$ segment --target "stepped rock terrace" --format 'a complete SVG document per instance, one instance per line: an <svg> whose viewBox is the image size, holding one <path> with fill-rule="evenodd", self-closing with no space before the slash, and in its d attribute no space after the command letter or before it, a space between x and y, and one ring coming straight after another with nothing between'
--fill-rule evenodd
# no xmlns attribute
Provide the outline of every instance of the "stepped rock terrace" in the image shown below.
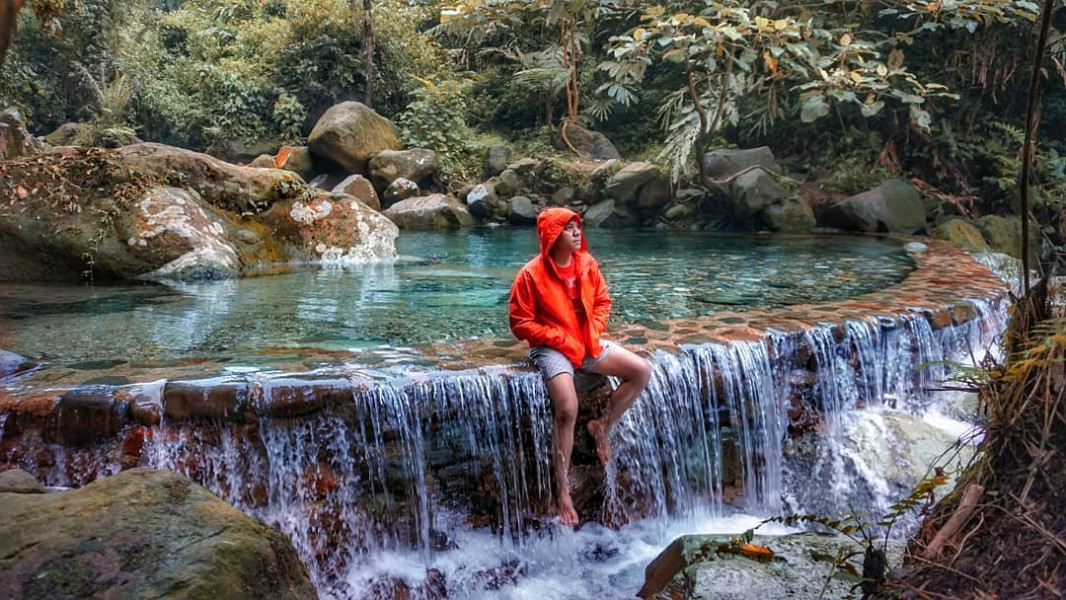
<svg viewBox="0 0 1066 600"><path fill-rule="evenodd" d="M352 587L369 555L385 550L416 549L426 558L454 547L457 530L489 528L513 545L550 526L550 411L543 384L526 363L524 345L513 340L481 339L401 347L303 353L280 371L242 370L226 362L194 361L157 367L123 364L109 368L105 379L80 369L47 367L9 379L0 390L0 465L22 467L50 485L78 485L134 465L175 469L290 535L320 590L339 597L359 597ZM579 436L573 460L575 502L584 518L617 526L652 516L702 511L721 515L732 506L762 515L824 507L800 488L822 485L818 477L858 477L815 460L802 471L789 463L787 440L836 432L846 410L885 403L918 413L933 400L930 391L947 372L942 362L976 356L1001 332L1006 285L962 250L945 242L922 240L929 248L912 256L916 268L897 284L846 300L626 324L609 330L608 337L643 351L653 362L652 383L615 433L616 457L605 473L596 462L590 441ZM830 507L886 505L889 483L854 480L827 500ZM581 423L602 409L609 390L600 379L584 381ZM493 575L481 573L448 589L471 589Z"/></svg>

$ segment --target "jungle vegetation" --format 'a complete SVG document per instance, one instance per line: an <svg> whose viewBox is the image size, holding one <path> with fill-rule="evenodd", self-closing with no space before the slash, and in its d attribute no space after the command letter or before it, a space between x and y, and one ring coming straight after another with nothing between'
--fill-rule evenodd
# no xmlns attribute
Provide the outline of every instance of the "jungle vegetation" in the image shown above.
<svg viewBox="0 0 1066 600"><path fill-rule="evenodd" d="M770 145L792 171L817 180L830 192L853 194L895 173L921 181L926 192L953 200L964 212L1015 213L1030 65L1041 6L1030 0L693 0L656 4L617 0L376 0L30 0L0 74L0 102L20 107L33 132L44 134L70 121L93 123L92 137L123 130L145 139L205 151L227 144L298 143L332 103L370 98L374 109L402 125L406 144L438 151L450 181L476 177L486 145L505 141L528 153L550 152L549 139L575 124L605 133L625 156L657 161L682 178L700 168L693 156L710 148ZM1042 58L1042 111L1035 149L1038 192L1033 210L1044 223L1059 223L1066 198L1066 1L1056 0L1047 50Z"/></svg>

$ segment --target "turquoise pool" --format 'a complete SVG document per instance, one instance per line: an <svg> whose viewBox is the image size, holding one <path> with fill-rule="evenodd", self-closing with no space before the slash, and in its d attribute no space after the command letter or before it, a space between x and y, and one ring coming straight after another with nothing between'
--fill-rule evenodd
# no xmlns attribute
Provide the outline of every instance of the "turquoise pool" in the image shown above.
<svg viewBox="0 0 1066 600"><path fill-rule="evenodd" d="M294 268L282 274L200 284L87 286L0 284L0 347L37 359L70 366L207 357L245 356L279 348L348 349L428 343L464 338L509 336L506 317L508 289L515 271L537 251L535 233L529 229L497 229L453 233L402 233L397 242L397 262L344 268ZM828 236L724 236L707 233L591 230L590 248L600 261L615 302L612 323L689 317L722 311L841 299L884 288L903 279L913 266L899 241L874 237Z"/></svg>

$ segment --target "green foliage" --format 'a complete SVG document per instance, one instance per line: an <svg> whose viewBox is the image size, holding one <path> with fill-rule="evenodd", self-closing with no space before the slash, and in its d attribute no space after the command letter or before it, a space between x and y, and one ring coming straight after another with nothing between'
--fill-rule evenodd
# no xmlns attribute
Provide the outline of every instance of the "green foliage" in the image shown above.
<svg viewBox="0 0 1066 600"><path fill-rule="evenodd" d="M61 14L44 24L29 11L22 11L18 36L0 82L0 99L23 108L35 129L50 130L68 121L87 121L104 117L113 122L128 121L147 139L202 149L222 138L249 142L265 138L295 141L307 133L316 117L337 102L363 97L363 14L344 0L188 0L161 11L149 0L68 0ZM417 28L429 18L428 8L400 2L375 3L375 109L390 117L407 105L416 77L443 72L443 54ZM45 35L45 28L53 25L58 36Z"/></svg>
<svg viewBox="0 0 1066 600"><path fill-rule="evenodd" d="M295 142L300 140L304 122L307 118L307 109L294 97L283 90L279 93L278 100L274 103L273 119L284 141Z"/></svg>
<svg viewBox="0 0 1066 600"><path fill-rule="evenodd" d="M471 82L460 79L449 79L437 83L420 79L424 86L414 92L415 99L397 119L402 129L401 138L408 147L419 147L434 150L438 155L442 172L446 178L453 175L473 175L465 158L469 156L468 141L472 135L464 121L467 92Z"/></svg>
<svg viewBox="0 0 1066 600"><path fill-rule="evenodd" d="M922 83L904 67L904 53L897 47L886 53L882 41L861 39L855 27L833 27L797 6L735 1L725 2L704 2L695 13L672 12L661 7L646 8L639 26L610 40L613 60L602 63L617 83L605 89L621 98L630 98L628 91L639 85L650 65L673 64L684 73L684 85L666 98L658 111L667 135L663 158L672 164L675 176L691 162L690 151L725 125L739 123L738 101L746 95L761 94L768 103L767 115L774 118L780 98L794 93L801 122L812 122L828 115L833 104L854 104L866 118L879 114L889 99L907 106L914 125L927 130L931 116L922 106L929 97L949 96L946 86L931 82Z"/></svg>

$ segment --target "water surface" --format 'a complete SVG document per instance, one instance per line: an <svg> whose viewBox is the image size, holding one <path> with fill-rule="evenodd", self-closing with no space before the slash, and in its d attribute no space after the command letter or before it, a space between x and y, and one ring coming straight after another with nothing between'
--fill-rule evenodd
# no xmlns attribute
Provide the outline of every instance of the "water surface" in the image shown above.
<svg viewBox="0 0 1066 600"><path fill-rule="evenodd" d="M206 357L248 356L277 349L317 348L339 350L427 343L475 337L509 337L506 314L509 286L517 269L537 251L536 235L530 228L441 233L403 233L397 241L398 261L354 267L297 268L282 274L199 284L54 285L0 284L0 346L33 358L83 368L105 368L111 363ZM706 315L724 311L843 299L880 289L900 281L913 267L898 241L872 237L826 236L725 236L707 233L593 230L589 232L590 249L601 264L615 303L611 324Z"/></svg>

